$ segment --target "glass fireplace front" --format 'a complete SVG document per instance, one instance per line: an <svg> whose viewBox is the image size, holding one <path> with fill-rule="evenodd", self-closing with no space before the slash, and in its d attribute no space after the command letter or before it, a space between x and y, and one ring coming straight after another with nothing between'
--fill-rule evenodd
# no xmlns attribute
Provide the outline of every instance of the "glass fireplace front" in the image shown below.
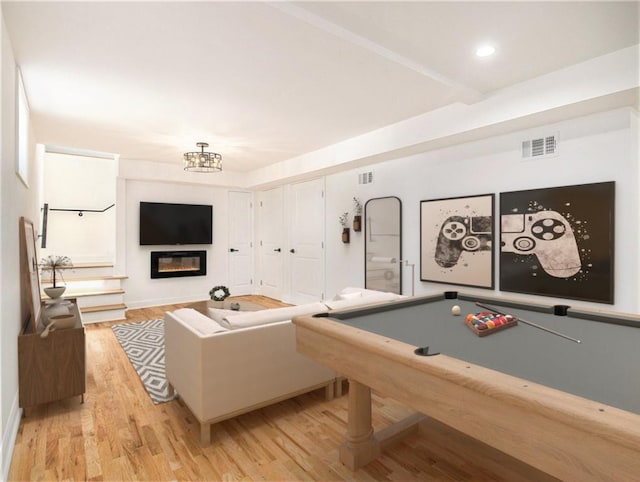
<svg viewBox="0 0 640 482"><path fill-rule="evenodd" d="M194 276L202 276L206 275L206 251L169 251L165 252L151 252L151 278L164 278Z"/></svg>

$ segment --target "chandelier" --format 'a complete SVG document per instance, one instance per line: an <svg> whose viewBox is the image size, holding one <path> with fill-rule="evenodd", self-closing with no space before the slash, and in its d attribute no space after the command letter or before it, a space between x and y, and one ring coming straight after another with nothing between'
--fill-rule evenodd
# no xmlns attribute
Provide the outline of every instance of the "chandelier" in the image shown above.
<svg viewBox="0 0 640 482"><path fill-rule="evenodd" d="M184 170L195 172L218 172L222 171L222 157L220 154L211 152L205 152L204 148L209 146L209 143L200 142L196 144L202 150L199 152L188 152L184 154Z"/></svg>

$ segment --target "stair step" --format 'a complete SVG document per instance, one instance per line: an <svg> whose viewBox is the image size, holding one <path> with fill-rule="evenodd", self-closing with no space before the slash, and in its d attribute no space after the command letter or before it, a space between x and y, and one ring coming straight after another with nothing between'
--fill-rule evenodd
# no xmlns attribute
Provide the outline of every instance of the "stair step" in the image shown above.
<svg viewBox="0 0 640 482"><path fill-rule="evenodd" d="M123 303L118 303L120 304L103 305L91 306L80 308L81 313L86 314L84 313L89 313L105 311L122 310L126 310L127 306Z"/></svg>
<svg viewBox="0 0 640 482"><path fill-rule="evenodd" d="M66 289L65 293L73 293L71 294L83 293L110 292L114 290L122 288L121 284L123 279L119 277L104 277L100 279L93 278L81 279L64 278ZM47 285L46 281L42 284Z"/></svg>
<svg viewBox="0 0 640 482"><path fill-rule="evenodd" d="M114 267L113 263L109 262L87 262L83 263L73 263L73 266L62 269L72 269L77 268L81 269L92 268L101 268Z"/></svg>
<svg viewBox="0 0 640 482"><path fill-rule="evenodd" d="M78 308L82 311L88 307L120 304L124 304L124 292L120 293L102 293L98 295L94 295L82 296L77 297L77 302Z"/></svg>
<svg viewBox="0 0 640 482"><path fill-rule="evenodd" d="M65 278L77 276L78 277L85 277L108 276L113 275L114 267L113 263L109 262L90 262L86 263L74 263L72 267L63 268L62 274ZM49 276L49 274L45 271L45 275Z"/></svg>
<svg viewBox="0 0 640 482"><path fill-rule="evenodd" d="M66 283L78 281L90 281L113 280L119 280L128 279L128 276L124 275L98 275L94 276L70 277L65 277L65 281ZM51 283L53 279L49 278L42 278L41 281L43 283Z"/></svg>
<svg viewBox="0 0 640 482"><path fill-rule="evenodd" d="M65 292L64 297L79 297L96 296L118 294L123 294L126 292L122 289L103 289L101 290L95 290L89 291L75 292L71 290Z"/></svg>
<svg viewBox="0 0 640 482"><path fill-rule="evenodd" d="M107 305L79 308L82 314L82 320L85 325L89 324L114 321L126 320L126 305L122 304L114 305Z"/></svg>

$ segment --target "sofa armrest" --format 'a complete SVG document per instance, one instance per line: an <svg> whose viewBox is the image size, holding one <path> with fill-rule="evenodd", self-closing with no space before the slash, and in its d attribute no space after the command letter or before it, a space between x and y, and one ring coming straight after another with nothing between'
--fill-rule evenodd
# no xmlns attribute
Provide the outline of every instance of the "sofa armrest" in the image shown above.
<svg viewBox="0 0 640 482"><path fill-rule="evenodd" d="M286 398L287 394L302 393L308 388L332 382L336 376L335 372L296 352L295 327L290 320L203 336L196 334L171 313L167 313L165 317L166 333L166 370L168 379L200 422L216 421L261 405L266 401Z"/></svg>
<svg viewBox="0 0 640 482"><path fill-rule="evenodd" d="M203 348L202 337L193 329L184 323L177 316L170 312L165 312L165 368L167 380L179 393L182 398L189 401L190 408L195 412L201 413L203 409L201 396L203 373Z"/></svg>

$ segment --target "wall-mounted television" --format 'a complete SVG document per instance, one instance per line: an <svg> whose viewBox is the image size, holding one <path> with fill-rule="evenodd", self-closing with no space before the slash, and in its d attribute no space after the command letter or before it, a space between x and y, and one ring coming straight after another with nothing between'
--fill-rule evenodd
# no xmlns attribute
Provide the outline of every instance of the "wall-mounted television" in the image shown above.
<svg viewBox="0 0 640 482"><path fill-rule="evenodd" d="M139 235L140 245L176 245L199 244L212 244L212 205L158 203L154 202L140 202L140 230Z"/></svg>

